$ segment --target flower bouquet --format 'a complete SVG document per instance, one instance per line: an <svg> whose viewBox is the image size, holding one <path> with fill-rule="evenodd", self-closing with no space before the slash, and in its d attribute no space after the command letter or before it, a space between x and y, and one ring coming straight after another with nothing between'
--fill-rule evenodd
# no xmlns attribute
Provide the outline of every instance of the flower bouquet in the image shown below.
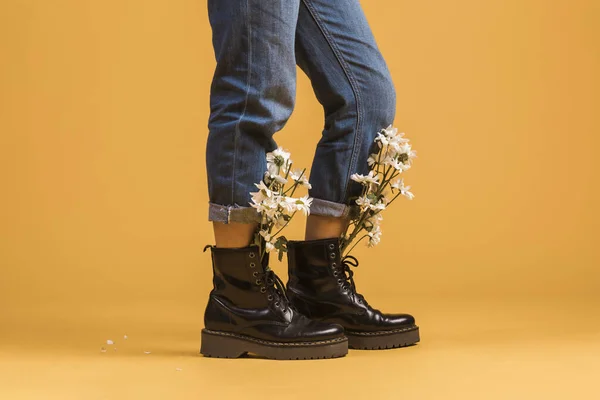
<svg viewBox="0 0 600 400"><path fill-rule="evenodd" d="M287 252L287 238L280 234L298 212L309 215L312 199L307 195L300 197L293 197L298 187L302 186L310 189L311 185L305 175L306 169L292 171L292 161L289 153L280 147L266 155L267 163L267 169L261 182L255 184L259 191L251 193L251 205L260 215L260 222L254 234L253 243L259 247L259 252L262 262L269 252L277 252L279 260L283 258L283 253Z"/></svg>
<svg viewBox="0 0 600 400"><path fill-rule="evenodd" d="M372 247L380 243L381 233L380 224L383 218L381 213L401 195L411 199L415 196L410 191L410 186L405 186L401 174L412 167L412 161L416 156L416 152L412 149L408 139L404 138L404 133L400 133L391 125L377 133L375 140L378 148L377 152L370 155L368 159L368 164L371 168L367 175L355 174L351 175L352 180L358 182L362 185L362 194L354 201L360 210L351 220L340 239L340 252L343 257L347 257L351 250L363 239L368 239L367 246Z"/></svg>

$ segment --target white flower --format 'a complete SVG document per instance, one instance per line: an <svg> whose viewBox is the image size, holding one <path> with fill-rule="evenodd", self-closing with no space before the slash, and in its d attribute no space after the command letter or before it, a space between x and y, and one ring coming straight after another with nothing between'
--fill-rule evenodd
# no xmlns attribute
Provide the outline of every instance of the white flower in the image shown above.
<svg viewBox="0 0 600 400"><path fill-rule="evenodd" d="M272 195L272 191L267 187L263 181L261 181L261 182L257 184L255 182L255 186L260 190L257 192L251 192L250 194L252 198L252 201L257 204L262 202L266 199L271 197Z"/></svg>
<svg viewBox="0 0 600 400"><path fill-rule="evenodd" d="M280 172L280 167L273 163L267 163L267 171L265 174L265 176L271 179L273 179L273 177L278 176Z"/></svg>
<svg viewBox="0 0 600 400"><path fill-rule="evenodd" d="M282 185L284 185L288 183L288 180L283 177L279 175L271 176L271 178L277 182Z"/></svg>
<svg viewBox="0 0 600 400"><path fill-rule="evenodd" d="M367 221L372 225L376 225L380 224L383 219L383 215L380 213L376 213L378 214L371 215L368 219Z"/></svg>
<svg viewBox="0 0 600 400"><path fill-rule="evenodd" d="M265 197L262 201L257 203L253 200L251 207L255 208L257 211L265 216L270 220L275 219L278 213L279 209L279 201L281 197L277 195L273 195L269 197Z"/></svg>
<svg viewBox="0 0 600 400"><path fill-rule="evenodd" d="M397 148L399 144L408 142L408 139L403 138L404 133L398 133L398 129L389 125L388 127L383 129L377 133L375 140L379 144L380 148L382 147L389 146Z"/></svg>
<svg viewBox="0 0 600 400"><path fill-rule="evenodd" d="M282 147L278 147L277 149L272 152L266 154L267 163L277 165L275 166L282 168L286 172L292 162L290 158L291 154L283 149ZM268 169L271 171L271 168Z"/></svg>
<svg viewBox="0 0 600 400"><path fill-rule="evenodd" d="M271 173L267 171L264 176L265 176L264 180L269 184L273 181L274 181L282 185L288 184L288 180L280 175L276 172L275 173ZM268 168L272 168L271 167L273 164L269 164Z"/></svg>
<svg viewBox="0 0 600 400"><path fill-rule="evenodd" d="M259 233L265 240L265 241L269 242L271 239L271 235L268 231L262 230L260 230Z"/></svg>
<svg viewBox="0 0 600 400"><path fill-rule="evenodd" d="M378 228L383 218L382 214L379 212L377 213L372 215L365 221L364 225L366 230L369 231Z"/></svg>
<svg viewBox="0 0 600 400"><path fill-rule="evenodd" d="M367 161L369 166L372 166L379 163L379 153L374 153L370 155Z"/></svg>
<svg viewBox="0 0 600 400"><path fill-rule="evenodd" d="M289 216L293 215L296 210L295 204L294 204L296 199L295 198L287 197L281 197L280 201L279 202L279 206L281 207L283 215Z"/></svg>
<svg viewBox="0 0 600 400"><path fill-rule="evenodd" d="M282 205L288 212L292 213L298 211L300 211L306 216L310 214L310 207L312 203L313 199L306 195L300 198L285 197L285 204L282 203Z"/></svg>
<svg viewBox="0 0 600 400"><path fill-rule="evenodd" d="M367 194L367 195L359 197L355 202L360 207L363 212L367 210L380 211L385 210L387 203L385 197L378 200L373 198L375 196Z"/></svg>
<svg viewBox="0 0 600 400"><path fill-rule="evenodd" d="M382 233L380 227L376 224L368 233L369 238L368 247L372 247L380 243Z"/></svg>
<svg viewBox="0 0 600 400"><path fill-rule="evenodd" d="M412 150L411 144L405 143L399 147L397 158L405 165L410 165L412 161L412 159L416 157L416 151Z"/></svg>
<svg viewBox="0 0 600 400"><path fill-rule="evenodd" d="M275 250L275 246L270 242L266 242L265 245L265 249L267 253L271 253L270 252Z"/></svg>
<svg viewBox="0 0 600 400"><path fill-rule="evenodd" d="M401 194L411 200L414 198L414 194L410 191L411 186L404 186L404 184L403 179L399 178L396 181L391 184L391 187L400 191Z"/></svg>
<svg viewBox="0 0 600 400"><path fill-rule="evenodd" d="M271 221L277 219L279 214L280 214L279 205L279 200L281 196L277 196L272 198L267 201L263 202L263 211L269 219Z"/></svg>
<svg viewBox="0 0 600 400"><path fill-rule="evenodd" d="M298 209L303 212L304 215L307 216L310 214L310 208L312 204L313 199L307 195L304 196L297 200L296 204Z"/></svg>
<svg viewBox="0 0 600 400"><path fill-rule="evenodd" d="M312 186L309 182L307 177L305 175L305 171L299 170L295 170L297 171L291 171L290 176L294 181L299 183L301 185L306 187L311 190Z"/></svg>
<svg viewBox="0 0 600 400"><path fill-rule="evenodd" d="M351 175L351 179L364 185L375 184L379 184L378 179L378 178L375 171L371 170L372 171L369 171L368 175L364 175L358 174L356 173Z"/></svg>
<svg viewBox="0 0 600 400"><path fill-rule="evenodd" d="M380 211L385 210L386 206L385 202L382 200L375 204L370 204L369 207L371 210L376 211Z"/></svg>
<svg viewBox="0 0 600 400"><path fill-rule="evenodd" d="M387 126L389 127L384 128L383 130L388 137L394 137L396 136L398 132L397 128L393 127L391 124Z"/></svg>
<svg viewBox="0 0 600 400"><path fill-rule="evenodd" d="M367 209L371 206L371 202L369 198L365 196L360 196L355 202L363 211Z"/></svg>
<svg viewBox="0 0 600 400"><path fill-rule="evenodd" d="M375 141L380 143L381 146L388 146L390 142L387 135L383 134L385 133L378 132Z"/></svg>
<svg viewBox="0 0 600 400"><path fill-rule="evenodd" d="M410 165L402 163L399 159L395 158L390 159L386 160L386 165L390 165L399 172L402 172L410 168Z"/></svg>
<svg viewBox="0 0 600 400"><path fill-rule="evenodd" d="M275 227L279 229L284 227L287 223L286 219L285 219L283 214L279 214L277 218L275 220Z"/></svg>

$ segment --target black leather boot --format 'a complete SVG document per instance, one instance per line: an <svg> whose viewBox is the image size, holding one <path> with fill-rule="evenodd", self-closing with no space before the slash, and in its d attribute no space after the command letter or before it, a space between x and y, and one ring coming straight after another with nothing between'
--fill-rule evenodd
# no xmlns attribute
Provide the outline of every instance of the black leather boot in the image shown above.
<svg viewBox="0 0 600 400"><path fill-rule="evenodd" d="M349 347L356 349L382 349L407 346L419 341L419 330L413 317L407 314L384 314L370 306L361 295L357 293L350 267L359 265L357 259L350 256L341 261L338 238L309 241L288 241L289 281L287 287L288 297L293 306L309 318L320 321L342 325L349 340Z"/></svg>
<svg viewBox="0 0 600 400"><path fill-rule="evenodd" d="M201 354L213 357L235 358L248 353L274 359L311 359L340 357L346 355L348 350L348 342L342 327L334 324L312 321L291 308L281 281L274 273L259 262L259 254L256 245L247 248L231 249L211 247L214 276L213 282L214 287L210 294L204 318L206 328L202 330Z"/></svg>

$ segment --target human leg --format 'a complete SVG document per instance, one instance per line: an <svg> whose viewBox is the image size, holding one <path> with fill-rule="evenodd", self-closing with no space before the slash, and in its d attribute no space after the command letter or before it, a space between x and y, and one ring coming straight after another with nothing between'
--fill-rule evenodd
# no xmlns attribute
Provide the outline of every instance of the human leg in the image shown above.
<svg viewBox="0 0 600 400"><path fill-rule="evenodd" d="M311 80L315 93L325 110L325 123L322 138L317 147L310 178L312 187L310 194L315 198L307 226L305 241L288 242L289 281L287 294L296 308L309 317L318 320L337 323L344 326L351 347L366 349L401 347L419 341L419 330L410 314L385 314L371 307L356 289L351 268L358 265L356 258L342 258L339 247L339 237L353 211L352 201L361 191L361 186L349 178L354 173L366 174L369 168L367 160L373 149L376 133L393 122L395 111L395 92L390 75L376 44L358 0L335 2L324 0L302 0L299 15L296 38L296 51L298 63Z"/></svg>
<svg viewBox="0 0 600 400"><path fill-rule="evenodd" d="M282 359L341 357L347 353L347 340L340 325L311 321L289 305L283 285L268 265L268 257L260 260L257 246L249 246L258 215L256 210L248 206L251 191L255 191L254 183L261 181L266 167L265 153L276 147L272 137L286 122L293 108L295 87L295 71L294 40L299 0L209 0L208 5L217 65L211 89L211 111L207 149L207 167L210 199L209 218L213 222L217 246L211 246L213 285L204 316L205 326L202 332L201 354L213 357L237 357L249 352L269 358Z"/></svg>

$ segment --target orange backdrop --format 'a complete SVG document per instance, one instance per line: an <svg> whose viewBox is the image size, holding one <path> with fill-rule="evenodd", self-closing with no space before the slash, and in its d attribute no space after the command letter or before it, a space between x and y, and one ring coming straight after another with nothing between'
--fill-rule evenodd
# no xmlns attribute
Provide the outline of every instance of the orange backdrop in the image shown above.
<svg viewBox="0 0 600 400"><path fill-rule="evenodd" d="M210 84L214 62L204 0L157 1L2 0L0 8L0 321L14 321L14 326L47 317L47 329L71 329L98 318L149 319L159 311L173 319L194 322L200 330L202 312L211 283L210 258L202 246L213 242L211 226L207 221L207 193L204 161ZM410 137L420 156L406 178L416 194L415 201L399 201L385 214L383 242L376 249L358 248L361 265L357 272L359 289L379 306L401 310L435 308L449 299L493 297L502 303L513 298L569 296L600 304L599 203L600 93L599 6L596 0L561 1L521 0L402 1L380 0L363 4L398 91L396 126ZM322 126L322 112L305 77L299 72L297 107L288 125L275 138L291 152L297 166L309 166ZM298 218L287 237L300 239L304 224ZM3 332L16 341L23 333L9 334L5 323ZM284 265L273 266L286 278Z"/></svg>

